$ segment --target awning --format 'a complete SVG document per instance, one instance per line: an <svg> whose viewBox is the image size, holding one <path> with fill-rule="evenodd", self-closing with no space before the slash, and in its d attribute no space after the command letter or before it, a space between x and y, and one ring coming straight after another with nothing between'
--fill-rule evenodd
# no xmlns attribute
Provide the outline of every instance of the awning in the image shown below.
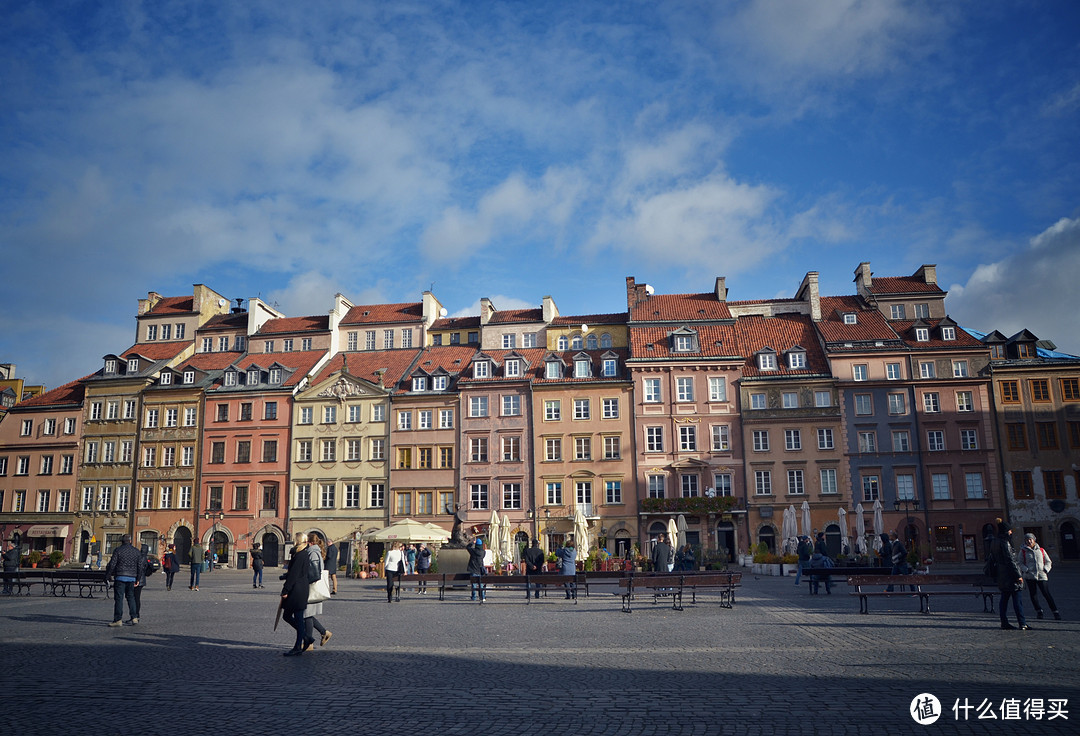
<svg viewBox="0 0 1080 736"><path fill-rule="evenodd" d="M70 525L33 525L26 530L25 537L65 538L69 535Z"/></svg>

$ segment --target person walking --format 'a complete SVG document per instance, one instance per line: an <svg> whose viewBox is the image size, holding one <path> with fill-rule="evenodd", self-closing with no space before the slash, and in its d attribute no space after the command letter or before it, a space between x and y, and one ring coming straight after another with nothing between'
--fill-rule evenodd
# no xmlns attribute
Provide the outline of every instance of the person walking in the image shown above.
<svg viewBox="0 0 1080 736"><path fill-rule="evenodd" d="M113 579L114 599L114 615L109 627L119 627L123 625L123 611L125 599L131 619L130 623L138 625L139 621L134 590L140 579L144 579L146 559L131 543L131 535L125 534L122 538L122 543L113 553L106 568L106 578Z"/></svg>
<svg viewBox="0 0 1080 736"><path fill-rule="evenodd" d="M179 561L175 553L175 545L170 544L167 549L162 561L162 565L166 578L166 588L169 592L172 586L173 580L180 567Z"/></svg>
<svg viewBox="0 0 1080 736"><path fill-rule="evenodd" d="M1000 593L999 616L1002 629L1010 630L1018 628L1022 630L1029 630L1024 614L1021 592L1023 585L1023 577L1010 543L1012 530L1003 520L998 519L998 535L992 542L989 554L996 568L996 578ZM1018 626L1014 627L1008 622L1007 609L1011 599Z"/></svg>
<svg viewBox="0 0 1080 736"><path fill-rule="evenodd" d="M148 555L148 549L146 545L141 545L140 554L142 565L142 574L136 582L134 589L135 612L131 622L136 623L141 619L141 597L146 584L147 576L153 573L154 569L151 565Z"/></svg>
<svg viewBox="0 0 1080 736"><path fill-rule="evenodd" d="M337 573L339 565L339 551L336 543L331 540L327 540L325 552L325 568L327 569L330 583L331 595L337 595Z"/></svg>
<svg viewBox="0 0 1080 736"><path fill-rule="evenodd" d="M560 575L576 576L576 549L573 537L567 537L563 546L556 550L556 554L560 567ZM564 584L566 599L576 598L576 584L572 582Z"/></svg>
<svg viewBox="0 0 1080 736"><path fill-rule="evenodd" d="M664 533L660 533L653 547L650 558L654 572L669 572L671 563L673 562L674 556L672 548L666 543L666 537Z"/></svg>
<svg viewBox="0 0 1080 736"><path fill-rule="evenodd" d="M260 544L256 544L252 546L251 557L251 561L253 573L253 588L262 588L264 563L263 555Z"/></svg>
<svg viewBox="0 0 1080 736"><path fill-rule="evenodd" d="M306 636L308 642L314 642L313 631L317 630L321 637L320 646L325 646L333 634L323 626L317 617L323 613L323 605L321 601L316 603L308 603L304 614L305 618ZM323 574L325 553L322 545L322 541L315 533L308 535L308 544L307 551L309 555L309 579L314 582L320 579ZM310 648L310 643L304 648Z"/></svg>
<svg viewBox="0 0 1080 736"><path fill-rule="evenodd" d="M888 549L888 558L891 564L891 568L890 575L907 575L910 571L907 561L908 551L904 543L900 540L896 531L892 531L889 535L888 547L883 547L883 555L886 554L884 550ZM891 592L895 588L892 584L885 589ZM905 589L905 586L901 584L900 589L902 593Z"/></svg>
<svg viewBox="0 0 1080 736"><path fill-rule="evenodd" d="M431 567L432 555L430 550L425 543L419 543L417 555L417 569L420 574L429 574ZM421 581L417 590L418 594L422 594L426 595L426 582Z"/></svg>
<svg viewBox="0 0 1080 736"><path fill-rule="evenodd" d="M281 608L283 612L282 618L296 630L296 636L293 648L284 653L284 656L297 656L303 653L314 641L306 637L305 611L307 604L310 579L308 556L305 552L307 545L306 536L301 532L295 535L295 542L287 571L282 577L284 581L281 593Z"/></svg>
<svg viewBox="0 0 1080 736"><path fill-rule="evenodd" d="M416 566L416 550L415 546L410 544L406 546L405 552L406 560L406 574L410 575L415 574Z"/></svg>
<svg viewBox="0 0 1080 736"><path fill-rule="evenodd" d="M813 553L813 547L808 536L800 536L797 549L798 559L798 563L795 586L798 587L805 568L809 567L810 560Z"/></svg>
<svg viewBox="0 0 1080 736"><path fill-rule="evenodd" d="M398 587L398 600L400 603L400 584L401 576L405 568L405 560L402 548L402 543L393 543L391 550L386 555L384 562L384 572L386 579L387 603L393 602L394 585L396 580Z"/></svg>
<svg viewBox="0 0 1080 736"><path fill-rule="evenodd" d="M469 559L467 567L467 572L470 576L470 586L471 596L470 600L476 600L478 592L482 603L485 599L485 587L479 582L478 578L485 574L484 563L485 551L482 537L477 537L474 543L467 548L469 555Z"/></svg>
<svg viewBox="0 0 1080 736"><path fill-rule="evenodd" d="M12 595L14 590L14 581L19 568L19 551L13 541L7 540L4 544L4 550L2 556L3 580L3 595Z"/></svg>
<svg viewBox="0 0 1080 736"><path fill-rule="evenodd" d="M198 591L204 556L202 547L197 544L191 548L190 555L190 573L189 590Z"/></svg>
<svg viewBox="0 0 1080 736"><path fill-rule="evenodd" d="M1039 545L1033 533L1026 533L1025 538L1025 544L1021 547L1019 563L1022 574L1028 588L1029 596L1036 612L1037 619L1043 619L1044 613L1037 594L1041 591L1047 602L1055 619L1060 621L1061 617L1048 586L1048 574L1052 567L1052 562L1045 550Z"/></svg>
<svg viewBox="0 0 1080 736"><path fill-rule="evenodd" d="M542 567L544 563L545 557L543 550L539 546L539 540L533 539L531 548L526 549L522 557L525 568L526 576L537 575L542 574ZM531 585L535 598L540 598L540 585ZM529 591L527 587L527 596Z"/></svg>

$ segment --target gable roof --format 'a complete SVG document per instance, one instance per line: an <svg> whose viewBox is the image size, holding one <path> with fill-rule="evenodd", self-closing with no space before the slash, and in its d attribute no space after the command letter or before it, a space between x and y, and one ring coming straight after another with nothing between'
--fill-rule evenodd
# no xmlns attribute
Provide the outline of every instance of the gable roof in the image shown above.
<svg viewBox="0 0 1080 736"><path fill-rule="evenodd" d="M974 348L989 349L982 341L971 335L958 326L955 327L956 340L941 340L939 326L943 321L948 326L956 325L950 320L946 323L944 319L928 319L924 318L920 320L912 320L894 321L893 324L898 334L902 337L909 348L921 349L964 348ZM917 323L925 324L929 329L929 341L917 341L912 330Z"/></svg>
<svg viewBox="0 0 1080 736"><path fill-rule="evenodd" d="M730 358L741 355L740 348L734 324L715 324L711 325L696 325L691 328L698 334L699 352L672 352L669 336L674 331L673 326L630 327L630 360L670 359L697 360L704 358Z"/></svg>
<svg viewBox="0 0 1080 736"><path fill-rule="evenodd" d="M141 316L156 316L172 314L179 314L192 313L194 310L194 300L193 296L183 296L179 297L165 297L161 299L149 310Z"/></svg>
<svg viewBox="0 0 1080 736"><path fill-rule="evenodd" d="M946 294L936 283L927 283L923 277L919 276L889 277L882 277L874 276L868 292L877 295L928 294Z"/></svg>
<svg viewBox="0 0 1080 736"><path fill-rule="evenodd" d="M554 326L563 326L587 324L591 326L598 325L614 325L627 324L629 317L628 313L623 312L620 313L559 316L552 320L551 324Z"/></svg>
<svg viewBox="0 0 1080 736"><path fill-rule="evenodd" d="M272 334L297 333L325 331L329 331L329 315L317 316L311 316L288 318L279 318L267 320L257 332L255 336L263 336Z"/></svg>
<svg viewBox="0 0 1080 736"><path fill-rule="evenodd" d="M130 357L140 357L155 361L172 359L189 347L193 344L186 341L161 342L140 343L133 346L125 351L119 356L126 359Z"/></svg>
<svg viewBox="0 0 1080 736"><path fill-rule="evenodd" d="M751 315L740 317L735 325L742 354L747 358L742 374L747 377L762 376L788 376L814 374L830 374L829 365L817 339L814 324L809 316L787 313L770 317ZM767 346L778 354L776 370L761 370L753 356ZM806 352L806 366L801 368L790 368L784 355L795 347Z"/></svg>
<svg viewBox="0 0 1080 736"><path fill-rule="evenodd" d="M289 387L297 385L312 369L325 354L326 350L315 350L313 351L299 351L275 353L262 353L248 354L236 361L235 366L239 371L244 372L251 367L258 367L262 369L267 369L277 364L294 371L282 384L282 387Z"/></svg>
<svg viewBox="0 0 1080 736"><path fill-rule="evenodd" d="M402 303L355 306L349 310L341 321L339 325L350 325L400 323L418 323L423 321L423 302Z"/></svg>
<svg viewBox="0 0 1080 736"><path fill-rule="evenodd" d="M543 309L535 308L521 309L498 310L492 313L488 324L532 323L543 322Z"/></svg>
<svg viewBox="0 0 1080 736"><path fill-rule="evenodd" d="M366 380L376 384L380 383L379 372L382 372L381 382L383 386L392 387L408 372L421 351L418 349L400 350L339 353L332 357L313 380L314 384L323 381L338 371L344 370L354 377Z"/></svg>
<svg viewBox="0 0 1080 736"><path fill-rule="evenodd" d="M888 341L896 343L900 338L894 328L877 309L869 308L859 296L839 296L837 297L822 297L820 301L822 318L817 327L826 343L866 342ZM842 317L843 313L856 313L856 324L845 324Z"/></svg>
<svg viewBox="0 0 1080 736"><path fill-rule="evenodd" d="M85 394L85 379L91 376L86 376L23 401L11 407L10 411L16 412L23 409L30 409L61 405L77 404L82 402Z"/></svg>
<svg viewBox="0 0 1080 736"><path fill-rule="evenodd" d="M630 309L630 322L712 320L731 320L732 316L726 302L719 301L714 292L690 294L654 294Z"/></svg>
<svg viewBox="0 0 1080 736"><path fill-rule="evenodd" d="M466 316L468 317L441 318L436 320L430 329L431 331L444 330L457 330L471 328L479 328L480 324L480 316Z"/></svg>
<svg viewBox="0 0 1080 736"><path fill-rule="evenodd" d="M246 329L248 322L248 312L244 312L232 313L213 316L198 328L197 332L242 329Z"/></svg>

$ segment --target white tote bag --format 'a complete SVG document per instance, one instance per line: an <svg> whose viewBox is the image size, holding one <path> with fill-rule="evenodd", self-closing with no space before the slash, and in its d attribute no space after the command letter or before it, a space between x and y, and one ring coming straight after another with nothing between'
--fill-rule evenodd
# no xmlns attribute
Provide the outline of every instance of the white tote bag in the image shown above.
<svg viewBox="0 0 1080 736"><path fill-rule="evenodd" d="M322 572L320 579L310 584L307 604L312 604L324 602L330 598L329 573L325 568Z"/></svg>

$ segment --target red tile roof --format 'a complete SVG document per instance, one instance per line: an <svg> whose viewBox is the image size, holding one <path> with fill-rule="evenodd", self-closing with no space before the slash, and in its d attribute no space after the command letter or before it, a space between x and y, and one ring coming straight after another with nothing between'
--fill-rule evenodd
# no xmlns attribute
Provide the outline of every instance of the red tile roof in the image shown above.
<svg viewBox="0 0 1080 736"><path fill-rule="evenodd" d="M812 374L829 374L828 362L818 340L813 321L808 315L783 314L772 317L765 317L757 315L739 317L736 326L741 352L747 358L742 374L747 377L760 376L790 376ZM777 354L777 370L762 370L758 368L756 353L766 347L772 348ZM797 346L806 350L806 368L789 369L784 353Z"/></svg>
<svg viewBox="0 0 1080 736"><path fill-rule="evenodd" d="M431 327L431 331L444 330L458 330L470 328L479 328L480 324L480 316L470 316L468 317L444 318L436 320Z"/></svg>
<svg viewBox="0 0 1080 736"><path fill-rule="evenodd" d="M551 321L552 326L578 325L585 324L592 326L595 325L611 325L626 324L629 318L628 313L622 312L622 313L560 316Z"/></svg>
<svg viewBox="0 0 1080 736"><path fill-rule="evenodd" d="M282 384L283 387L293 386L300 382L324 355L327 351L296 351L292 352L248 354L236 363L238 370L243 371L252 366L257 366L261 368L269 368L275 363L294 370L289 379Z"/></svg>
<svg viewBox="0 0 1080 736"><path fill-rule="evenodd" d="M877 309L869 308L859 296L840 296L838 297L822 297L820 301L822 316L822 320L818 324L818 328L826 343L897 341L899 337L882 314ZM844 324L842 315L846 312L856 314L857 324Z"/></svg>
<svg viewBox="0 0 1080 736"><path fill-rule="evenodd" d="M926 283L924 279L916 276L896 277L875 277L872 280L869 292L875 294L931 293L940 294L946 293L935 283Z"/></svg>
<svg viewBox="0 0 1080 736"><path fill-rule="evenodd" d="M194 300L193 296L184 296L180 297L165 297L158 301L156 305L143 316L150 315L160 315L171 314L190 313L194 311Z"/></svg>
<svg viewBox="0 0 1080 736"><path fill-rule="evenodd" d="M914 331L912 327L918 320L905 320L892 322L893 327L902 338L909 348L922 349L977 348L989 350L988 346L981 341L965 331L961 327L956 326L956 339L949 341L940 339L940 331L936 328L942 320L936 319L924 319L920 321L929 327L930 340L926 341L916 341Z"/></svg>
<svg viewBox="0 0 1080 736"><path fill-rule="evenodd" d="M719 301L713 292L694 294L655 294L633 308L630 314L630 320L639 322L658 321L678 321L732 319L726 302Z"/></svg>
<svg viewBox="0 0 1080 736"><path fill-rule="evenodd" d="M535 308L529 309L520 309L498 310L493 313L488 324L499 324L543 322L543 313L541 309Z"/></svg>
<svg viewBox="0 0 1080 736"><path fill-rule="evenodd" d="M422 322L423 318L423 306L422 302L357 306L351 308L341 321L340 325L367 324L408 323Z"/></svg>
<svg viewBox="0 0 1080 736"><path fill-rule="evenodd" d="M635 359L693 359L727 357L740 355L740 348L734 325L700 325L692 328L698 333L700 352L694 353L673 353L670 349L669 335L675 328L671 326L649 327L630 327L631 356Z"/></svg>
<svg viewBox="0 0 1080 736"><path fill-rule="evenodd" d="M379 352L361 352L339 353L331 358L312 382L321 382L335 373L344 369L352 376L375 383L379 383L378 371L383 371L382 380L384 386L392 387L404 376L415 360L421 350L395 350Z"/></svg>
<svg viewBox="0 0 1080 736"><path fill-rule="evenodd" d="M19 410L25 408L44 407L77 403L82 402L85 392L85 386L83 382L86 378L90 378L94 374L76 380L16 404L11 410Z"/></svg>
<svg viewBox="0 0 1080 736"><path fill-rule="evenodd" d="M262 336L272 334L297 333L324 331L329 331L329 315L323 316L311 316L288 318L278 318L269 320L262 325L256 334Z"/></svg>
<svg viewBox="0 0 1080 736"><path fill-rule="evenodd" d="M248 321L248 312L245 312L220 315L215 315L198 328L197 332L243 329L246 329Z"/></svg>
<svg viewBox="0 0 1080 736"><path fill-rule="evenodd" d="M528 380L535 377L537 371L542 369L541 361L548 351L541 348L527 348L529 349L485 350L479 350L475 351L463 368L464 372L459 379L459 384L483 384L502 381L513 382ZM490 378L474 379L471 372L472 357L482 354L496 361L497 366L493 374ZM505 360L509 357L520 357L527 363L527 367L522 365L523 375L516 377L505 377L504 372Z"/></svg>
<svg viewBox="0 0 1080 736"><path fill-rule="evenodd" d="M190 348L193 343L185 341L175 342L153 342L136 344L121 354L122 359L137 356L152 360L167 360L175 357L185 349Z"/></svg>
<svg viewBox="0 0 1080 736"><path fill-rule="evenodd" d="M245 354L241 352L214 352L212 353L199 353L189 358L177 367L177 371L181 372L188 367L203 371L223 370Z"/></svg>
<svg viewBox="0 0 1080 736"><path fill-rule="evenodd" d="M607 349L555 351L543 351L542 357L546 357L550 354L559 357L567 367L564 377L556 379L545 379L545 366L542 360L530 365L530 374L534 384L581 383L601 381L627 381L627 373L625 367L629 352L626 348L609 348ZM574 378L573 373L574 357L584 352L589 356L593 369L593 376L586 378ZM616 354L619 364L616 376L603 376L600 372L604 355Z"/></svg>
<svg viewBox="0 0 1080 736"><path fill-rule="evenodd" d="M433 373L440 368L451 374L458 374L467 369L471 362L472 358L478 351L475 346L432 346L424 350L420 356L417 364L413 370L422 369L429 373Z"/></svg>

